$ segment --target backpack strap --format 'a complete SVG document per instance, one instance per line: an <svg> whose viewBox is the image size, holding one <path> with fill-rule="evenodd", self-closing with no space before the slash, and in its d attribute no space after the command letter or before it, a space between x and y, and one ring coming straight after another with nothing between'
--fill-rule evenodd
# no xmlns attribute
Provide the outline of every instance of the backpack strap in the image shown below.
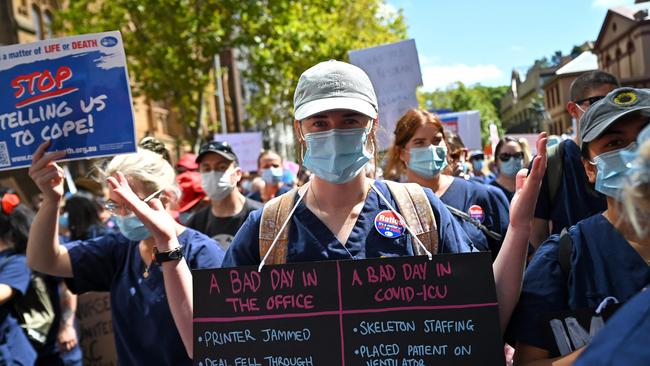
<svg viewBox="0 0 650 366"><path fill-rule="evenodd" d="M401 215L420 241L423 243L432 254L438 253L438 232L434 214L428 198L422 187L415 183L399 183L386 180L384 182L387 186L396 202ZM416 242L412 241L414 254L419 255L424 255L426 254Z"/></svg>
<svg viewBox="0 0 650 366"><path fill-rule="evenodd" d="M548 158L546 174L549 190L549 198L551 205L554 205L556 199L559 191L563 174L563 157L565 145L565 141L561 142L548 148Z"/></svg>
<svg viewBox="0 0 650 366"><path fill-rule="evenodd" d="M572 239L567 229L568 228L563 228L560 234L559 240L559 244L558 261L562 272L566 282L568 282L569 276L571 269L571 257L573 249L573 244Z"/></svg>
<svg viewBox="0 0 650 366"><path fill-rule="evenodd" d="M278 232L288 217L294 203L298 188L295 188L288 192L272 199L265 204L263 208L259 230L259 247L260 261L267 254L275 238L279 233L278 241L266 260L266 264L282 264L286 263L287 250L289 238L289 222L281 233Z"/></svg>
<svg viewBox="0 0 650 366"><path fill-rule="evenodd" d="M470 223L476 227L489 237L497 241L501 241L504 237L502 235L491 230L484 225L478 220L470 216L466 213L449 205L445 204L446 208L455 216L459 217L461 219Z"/></svg>

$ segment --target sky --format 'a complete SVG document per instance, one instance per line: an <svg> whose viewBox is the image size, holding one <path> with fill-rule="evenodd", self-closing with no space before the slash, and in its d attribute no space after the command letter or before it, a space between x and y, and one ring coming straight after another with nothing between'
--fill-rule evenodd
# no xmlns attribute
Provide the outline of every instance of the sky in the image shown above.
<svg viewBox="0 0 650 366"><path fill-rule="evenodd" d="M423 79L423 90L429 91L445 87L458 80L470 85L477 83L493 86L509 84L512 70L517 69L524 78L526 69L543 56L550 58L559 49L564 54L569 53L574 45L579 45L587 41L595 41L605 18L608 8L634 3L634 0L544 0L540 1L522 0L387 0L388 8L403 9L408 27L408 36L415 39L419 55Z"/></svg>

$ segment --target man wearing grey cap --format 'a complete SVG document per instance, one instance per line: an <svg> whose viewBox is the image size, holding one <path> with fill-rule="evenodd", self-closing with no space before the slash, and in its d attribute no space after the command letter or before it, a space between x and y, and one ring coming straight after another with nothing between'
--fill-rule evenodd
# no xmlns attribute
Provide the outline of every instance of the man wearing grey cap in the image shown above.
<svg viewBox="0 0 650 366"><path fill-rule="evenodd" d="M294 96L295 117L294 127L300 147L301 163L314 174L310 182L268 202L263 209L253 212L235 237L226 255L223 267L249 265L279 264L290 262L355 259L465 252L473 250L467 235L433 192L418 185L371 180L362 171L375 152L375 134L378 124L378 103L371 81L359 67L333 60L320 63L305 71L300 77ZM502 322L507 322L521 282L527 242L530 232L528 223L531 219L545 164L545 139L540 139L538 146L540 154L526 183L520 178L519 202L511 211L519 224L511 225L501 251L494 267L499 297ZM384 225L393 221L393 226Z"/></svg>
<svg viewBox="0 0 650 366"><path fill-rule="evenodd" d="M574 316L577 309L587 308L596 309L608 297L614 297L619 302L624 302L650 283L650 237L639 237L622 215L619 192L627 178L637 145L636 140L640 132L650 121L650 89L619 88L611 92L604 98L593 105L583 116L581 130L581 149L584 168L589 183L607 197L607 210L583 220L559 235L554 235L541 245L527 268L520 300L510 326L517 338L516 357L521 365L534 361L560 361L550 357L558 357L567 362L575 360L582 349L575 350L575 332L569 332L567 336L557 335L552 339L547 339L544 334L554 334L547 328L539 326L551 314L563 313L562 319ZM589 334L590 324L580 324ZM556 327L554 331L563 331Z"/></svg>

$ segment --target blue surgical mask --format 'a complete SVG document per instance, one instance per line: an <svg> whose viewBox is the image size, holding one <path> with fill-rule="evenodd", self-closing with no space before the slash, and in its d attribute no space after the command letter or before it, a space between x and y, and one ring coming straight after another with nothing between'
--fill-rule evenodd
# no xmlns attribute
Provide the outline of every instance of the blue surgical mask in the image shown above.
<svg viewBox="0 0 650 366"><path fill-rule="evenodd" d="M516 175L523 167L523 159L520 159L512 157L506 162L501 162L500 169L499 167L500 172L507 176L512 177L516 176Z"/></svg>
<svg viewBox="0 0 650 366"><path fill-rule="evenodd" d="M69 226L69 216L67 212L65 212L59 216L59 227L65 229L67 229Z"/></svg>
<svg viewBox="0 0 650 366"><path fill-rule="evenodd" d="M447 155L447 151L446 147L429 145L428 147L410 148L410 157L408 165L409 169L413 171L420 176L426 178L432 178L438 175L448 164L446 156Z"/></svg>
<svg viewBox="0 0 650 366"><path fill-rule="evenodd" d="M636 143L632 143L628 147L604 153L595 157L592 165L596 165L598 170L596 177L595 189L599 192L615 199L618 199L620 190L626 182L635 156L634 152L636 151L638 146Z"/></svg>
<svg viewBox="0 0 650 366"><path fill-rule="evenodd" d="M470 169L470 165L467 161L461 163L462 169L462 174L468 174Z"/></svg>
<svg viewBox="0 0 650 366"><path fill-rule="evenodd" d="M307 147L303 161L304 167L309 170L318 177L334 184L342 184L349 181L358 175L370 160L372 155L365 147L369 131L364 128L356 128L354 129L333 129L328 131L305 134L305 139Z"/></svg>
<svg viewBox="0 0 650 366"><path fill-rule="evenodd" d="M128 239L132 241L141 241L147 238L151 235L149 231L145 225L141 221L138 217L134 215L124 216L114 215L115 221L121 233Z"/></svg>
<svg viewBox="0 0 650 366"><path fill-rule="evenodd" d="M472 161L473 169L475 172L480 171L484 168L485 162L484 160L478 160L478 159Z"/></svg>
<svg viewBox="0 0 650 366"><path fill-rule="evenodd" d="M267 168L262 170L262 178L266 184L277 184L281 182L282 182L283 174L284 173L282 167L270 167L272 168Z"/></svg>

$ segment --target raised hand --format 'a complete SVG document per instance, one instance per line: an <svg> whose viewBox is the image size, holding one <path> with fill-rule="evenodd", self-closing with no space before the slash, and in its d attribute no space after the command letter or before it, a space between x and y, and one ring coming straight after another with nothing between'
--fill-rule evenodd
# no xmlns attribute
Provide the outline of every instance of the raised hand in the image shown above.
<svg viewBox="0 0 650 366"><path fill-rule="evenodd" d="M510 225L514 227L518 226L531 225L537 200L546 168L547 158L547 151L546 147L547 141L547 133L543 132L538 135L537 143L537 155L534 157L530 173L527 177L528 169L523 169L518 172L516 179L516 192L511 202L510 209Z"/></svg>
<svg viewBox="0 0 650 366"><path fill-rule="evenodd" d="M156 242L156 245L160 251L165 251L174 248L179 245L176 236L176 225L174 220L167 212L159 199L153 199L147 203L140 199L132 190L127 179L121 172L117 172L114 176L108 177L107 181L114 193L124 201L125 206L135 214L151 232Z"/></svg>
<svg viewBox="0 0 650 366"><path fill-rule="evenodd" d="M29 175L43 194L43 200L59 201L63 195L64 191L63 182L64 184L64 170L57 164L53 161L63 158L66 154L65 151L59 151L51 152L46 154L45 151L49 146L51 142L47 141L41 144L33 154L32 163L28 171Z"/></svg>

